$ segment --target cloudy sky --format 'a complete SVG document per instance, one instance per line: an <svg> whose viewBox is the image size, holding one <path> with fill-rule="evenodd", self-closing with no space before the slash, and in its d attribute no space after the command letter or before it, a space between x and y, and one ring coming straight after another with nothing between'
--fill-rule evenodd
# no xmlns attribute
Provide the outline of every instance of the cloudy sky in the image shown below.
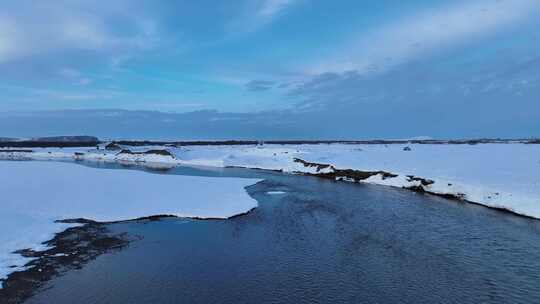
<svg viewBox="0 0 540 304"><path fill-rule="evenodd" d="M16 123L23 121L15 113L45 111L63 111L65 116L74 115L70 110L138 110L167 112L171 117L157 119L169 126L185 113L207 113L203 121L230 121L231 129L239 129L238 120L255 126L249 135L272 137L271 128L293 128L305 130L296 137L384 137L425 135L437 137L506 136L520 137L540 136L540 20L540 2L536 0L371 0L359 1L285 0L175 1L113 0L102 2L79 0L36 1L24 0L3 0L0 9L0 108L3 119L12 118L11 125L4 121L2 136L16 133ZM324 118L328 121L323 129L319 124ZM230 136L248 136L230 131ZM130 114L116 111L115 117ZM279 127L267 121L280 121Z"/></svg>

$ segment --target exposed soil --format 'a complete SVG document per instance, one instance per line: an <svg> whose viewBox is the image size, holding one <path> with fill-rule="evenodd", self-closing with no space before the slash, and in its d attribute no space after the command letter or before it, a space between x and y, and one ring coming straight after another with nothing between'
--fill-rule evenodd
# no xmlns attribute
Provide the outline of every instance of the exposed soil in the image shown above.
<svg viewBox="0 0 540 304"><path fill-rule="evenodd" d="M21 250L16 252L26 257L35 258L27 264L27 270L12 273L4 280L2 289L0 289L0 303L3 304L21 303L33 295L47 281L71 269L79 269L85 264L91 260L95 259L98 255L120 249L128 245L129 241L126 235L122 234L117 235L111 234L103 224L81 219L62 221L68 223L79 223L84 225L71 228L57 234L53 239L44 243L50 248L44 251L34 251L29 249Z"/></svg>
<svg viewBox="0 0 540 304"><path fill-rule="evenodd" d="M435 183L434 182L433 180L417 177L413 175L408 175L406 176L409 182L415 181L419 181L423 186L427 186Z"/></svg>
<svg viewBox="0 0 540 304"><path fill-rule="evenodd" d="M156 149L150 150L143 152L134 152L128 149L123 149L117 154L121 154L140 155L156 155L169 156L173 158L175 158L173 154L167 150L162 150Z"/></svg>
<svg viewBox="0 0 540 304"><path fill-rule="evenodd" d="M306 167L315 168L318 172L327 169L333 170L333 172L325 173L310 173L296 172L299 174L314 176L339 181L350 181L359 182L377 174L381 174L383 179L397 177L397 175L384 171L363 171L347 169L347 170L336 169L333 165L307 162L301 159L295 158L294 161L302 164ZM412 175L407 175L408 182L419 181L421 185L407 186L401 188L419 193L441 197L458 202L470 203L483 206L501 212L537 220L536 218L520 214L504 207L488 206L468 200L466 195L463 193L450 194L450 193L443 194L430 191L425 187L435 183L433 180L423 178Z"/></svg>
<svg viewBox="0 0 540 304"><path fill-rule="evenodd" d="M114 142L112 142L110 143L105 146L105 150L112 151L118 151L122 150L122 147Z"/></svg>
<svg viewBox="0 0 540 304"><path fill-rule="evenodd" d="M97 222L83 218L57 221L61 223L83 224L81 226L69 228L55 235L53 239L44 243L49 249L42 251L35 251L28 249L15 251L23 257L36 258L25 265L28 269L9 274L7 279L3 280L3 287L0 291L0 304L7 304L22 303L41 289L46 282L70 270L80 269L90 261L102 254L120 250L128 246L130 242L139 238L138 236L129 236L125 233L113 234L106 228L107 224L126 222L138 222L142 223L158 221L167 218L178 218L174 215L154 215L130 220L115 222ZM253 212L256 208L249 209L249 211L226 218L201 218L193 217L192 220L229 220L241 217Z"/></svg>
<svg viewBox="0 0 540 304"><path fill-rule="evenodd" d="M364 180L372 176L377 175L381 175L383 179L397 177L398 175L389 172L383 171L364 171L348 169L336 169L334 166L327 164L312 163L298 158L294 158L294 162L300 163L307 167L316 168L317 172L319 172L325 169L330 169L330 172L324 172L312 174L310 173L299 173L306 175L311 175L333 180L340 179L355 180L353 181L357 182Z"/></svg>

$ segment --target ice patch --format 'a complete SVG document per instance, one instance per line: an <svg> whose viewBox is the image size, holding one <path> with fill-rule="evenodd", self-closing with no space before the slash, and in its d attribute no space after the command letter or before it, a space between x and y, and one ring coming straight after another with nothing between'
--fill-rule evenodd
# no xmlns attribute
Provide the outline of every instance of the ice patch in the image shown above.
<svg viewBox="0 0 540 304"><path fill-rule="evenodd" d="M139 171L90 168L72 163L27 161L0 161L0 192L2 196L0 212L0 279L14 271L21 270L29 260L11 252L17 250L31 248L37 250L45 249L41 243L53 238L54 234L74 225L55 223L55 220L63 219L84 218L99 221L117 221L162 214L205 218L226 218L249 211L258 203L248 195L244 188L258 182L254 179L206 177L154 174Z"/></svg>
<svg viewBox="0 0 540 304"><path fill-rule="evenodd" d="M422 185L428 192L451 195L488 206L505 208L524 215L540 218L540 144L513 143L467 144L347 144L252 145L164 147L175 156L167 158L143 155L125 157L114 152L100 150L68 149L37 149L32 153L16 152L0 153L0 159L79 159L110 162L126 161L148 166L153 162L170 165L196 165L201 166L258 168L292 173L331 174L334 168L344 170L348 169L369 172L383 171L398 175L394 178L384 178L380 176L373 176L363 181L375 184L408 188L421 185L419 181L407 179L409 175L434 181L431 185ZM293 160L297 158L312 163L332 165L330 167L306 166ZM136 147L142 152L152 149L164 149L163 146ZM346 177L337 177L341 180L355 181ZM75 156L76 151L85 155ZM404 151L404 147L409 147L411 151Z"/></svg>
<svg viewBox="0 0 540 304"><path fill-rule="evenodd" d="M277 195L286 194L286 192L282 191L270 191L266 192L267 194L272 195Z"/></svg>

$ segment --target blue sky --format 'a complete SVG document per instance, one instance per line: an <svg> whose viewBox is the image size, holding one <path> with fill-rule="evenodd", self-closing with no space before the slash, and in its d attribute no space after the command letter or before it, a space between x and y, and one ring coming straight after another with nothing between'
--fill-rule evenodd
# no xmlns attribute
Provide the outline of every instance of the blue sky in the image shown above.
<svg viewBox="0 0 540 304"><path fill-rule="evenodd" d="M503 0L319 1L315 0L149 1L114 0L103 2L80 0L60 0L52 2L23 0L3 0L0 14L0 112L11 112L77 109L110 109L145 110L180 113L204 110L215 110L226 113L248 113L274 115L285 112L303 117L302 121L314 123L326 114L331 122L355 118L372 123L383 120L416 125L406 134L417 135L433 125L441 130L439 136L468 136L489 134L503 122L510 128L515 120L524 125L515 129L511 134L527 136L538 135L539 129L534 122L538 120L540 88L540 3L536 0ZM467 127L458 133L451 130L456 120ZM366 132L365 136L393 136L391 131L383 134ZM337 129L327 135L347 133Z"/></svg>

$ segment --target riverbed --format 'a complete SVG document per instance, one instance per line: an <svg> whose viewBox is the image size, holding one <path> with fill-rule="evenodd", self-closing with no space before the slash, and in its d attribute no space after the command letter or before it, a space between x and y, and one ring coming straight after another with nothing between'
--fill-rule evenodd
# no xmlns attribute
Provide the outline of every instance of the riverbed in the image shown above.
<svg viewBox="0 0 540 304"><path fill-rule="evenodd" d="M374 185L345 183L304 176L296 176L259 170L179 167L158 173L198 176L257 178L264 180L247 188L247 193L258 202L258 207L246 214L226 220L198 220L182 218L164 218L160 220L114 223L105 225L114 234L127 233L133 239L126 248L99 256L79 269L69 271L47 282L27 303L357 303L540 303L540 221L525 218L479 206L412 192ZM121 165L94 165L123 170Z"/></svg>

